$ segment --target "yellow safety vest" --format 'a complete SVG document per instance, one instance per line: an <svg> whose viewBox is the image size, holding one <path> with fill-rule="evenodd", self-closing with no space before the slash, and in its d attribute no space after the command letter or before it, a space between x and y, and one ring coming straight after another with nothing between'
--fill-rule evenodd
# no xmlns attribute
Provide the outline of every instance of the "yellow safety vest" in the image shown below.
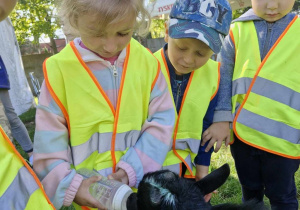
<svg viewBox="0 0 300 210"><path fill-rule="evenodd" d="M148 107L150 99L150 95L159 73L159 64L150 52L133 39L127 47L127 55L125 59L118 99L116 111L89 68L86 65L80 56L73 42L68 45L58 54L48 59L44 65L44 71L46 84L52 96L63 112L68 124L70 139L73 155L74 167L79 169L83 167L100 171L108 168L112 169L124 154L129 147L133 146L136 142L142 126L148 115ZM128 137L128 142L124 142L124 136L129 135L135 131L137 135L130 139ZM113 139L103 138L108 132ZM81 103L77 103L80 99Z"/></svg>
<svg viewBox="0 0 300 210"><path fill-rule="evenodd" d="M185 178L194 178L196 169L193 162L198 152L202 136L203 120L211 100L212 100L218 91L220 75L219 72L219 63L212 60L209 60L204 66L192 72L183 97L181 106L178 116L176 113L176 122L173 137L173 142L172 149L168 154L164 163L164 168L171 170L181 175L182 163L184 163L188 169L185 174ZM163 49L161 49L154 54L161 64L161 69L167 81L170 93L172 93L169 72ZM176 109L174 103L174 108Z"/></svg>
<svg viewBox="0 0 300 210"><path fill-rule="evenodd" d="M43 188L41 183L38 178L34 172L19 153L16 149L3 130L0 125L0 155L1 153L0 164L1 168L0 173L0 209L10 209L23 210L25 209L30 210L51 209L55 209L46 194Z"/></svg>
<svg viewBox="0 0 300 210"><path fill-rule="evenodd" d="M233 95L232 99L234 119L233 124L233 129L237 137L242 141L252 146L274 154L293 159L300 159L300 84L299 80L300 76L300 70L297 64L300 58L300 22L298 17L296 16L279 38L262 61L260 57L259 44L254 24L252 21L244 22L237 22L232 24L230 34L235 46L236 51L235 64L233 78Z"/></svg>
<svg viewBox="0 0 300 210"><path fill-rule="evenodd" d="M140 135L141 128L148 116L148 108L150 101L150 95L158 77L160 71L160 67L158 62L150 52L136 41L133 38L127 48L126 57L123 66L123 70L120 87L118 91L118 100L116 110L109 100L104 91L91 71L83 61L73 42L68 45L59 53L46 60L44 67L45 82L52 96L61 109L68 124L70 143L72 154L73 166L75 169L84 168L95 169L101 174L105 176L115 171L116 165L129 148L135 145Z"/></svg>

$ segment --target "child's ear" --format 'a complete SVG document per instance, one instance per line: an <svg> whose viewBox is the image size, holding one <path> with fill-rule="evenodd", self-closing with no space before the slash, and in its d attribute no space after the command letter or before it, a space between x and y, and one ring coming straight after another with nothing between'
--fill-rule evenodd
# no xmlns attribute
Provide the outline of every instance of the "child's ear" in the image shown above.
<svg viewBox="0 0 300 210"><path fill-rule="evenodd" d="M165 24L165 35L164 40L167 44L168 43L169 35L169 21L166 21Z"/></svg>

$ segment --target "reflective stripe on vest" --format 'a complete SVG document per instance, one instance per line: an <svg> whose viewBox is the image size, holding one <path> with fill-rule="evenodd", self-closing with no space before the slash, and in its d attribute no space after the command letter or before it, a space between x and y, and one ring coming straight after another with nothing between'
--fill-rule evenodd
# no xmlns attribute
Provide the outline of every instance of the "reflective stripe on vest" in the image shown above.
<svg viewBox="0 0 300 210"><path fill-rule="evenodd" d="M68 124L73 163L76 169L83 167L97 170L105 176L115 170L115 165L131 146L135 144L140 134L141 128L148 116L148 108L150 100L150 95L158 76L160 67L158 62L150 52L133 39L127 47L126 57L124 62L120 88L118 91L118 102L115 110L102 88L93 74L81 58L73 42L68 45L59 53L48 59L44 64L44 72L46 84L52 96L63 112ZM79 99L82 103L77 103Z"/></svg>
<svg viewBox="0 0 300 210"><path fill-rule="evenodd" d="M236 115L233 124L234 131L238 138L244 142L252 146L274 154L293 159L299 159L300 157L300 91L300 70L297 64L300 58L300 39L300 21L298 17L295 17L270 50L262 62L260 58L259 44L254 23L250 21L246 22L239 22L232 24L230 33L235 45L236 53L236 60L233 77L233 98L232 96L233 111Z"/></svg>
<svg viewBox="0 0 300 210"><path fill-rule="evenodd" d="M173 138L173 142L172 151L169 152L164 163L164 169L169 169L181 175L180 171L181 171L180 163L184 163L188 169L184 176L189 178L195 176L195 165L193 162L198 152L202 136L203 120L211 100L213 99L217 92L219 85L219 63L209 59L206 64L200 68L192 72L183 97L181 107L178 116L176 114L176 123ZM161 64L162 71L167 81L170 92L172 93L169 72L163 49L162 49L153 54L158 58L158 59Z"/></svg>
<svg viewBox="0 0 300 210"><path fill-rule="evenodd" d="M36 209L55 209L45 193L43 189L42 185L36 175L16 149L7 136L0 125L0 152L1 156L0 161L1 168L0 173L0 209L13 209L20 210L29 209L27 210Z"/></svg>

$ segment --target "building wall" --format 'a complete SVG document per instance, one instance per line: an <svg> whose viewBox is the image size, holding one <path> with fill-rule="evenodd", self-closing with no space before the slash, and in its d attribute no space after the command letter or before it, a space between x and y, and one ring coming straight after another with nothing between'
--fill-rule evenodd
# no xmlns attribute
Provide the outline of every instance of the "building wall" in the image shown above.
<svg viewBox="0 0 300 210"><path fill-rule="evenodd" d="M31 55L26 55L22 56L22 58L24 66L26 76L31 89L32 91L33 89L32 84L30 80L29 74L30 72L34 72L34 76L39 80L41 86L44 79L43 70L43 63L45 59L53 55L51 54L33 54ZM34 95L34 92L33 93Z"/></svg>
<svg viewBox="0 0 300 210"><path fill-rule="evenodd" d="M38 54L26 55L22 56L23 63L25 71L26 76L31 89L32 91L33 89L29 75L30 72L34 72L34 76L39 80L41 86L44 79L43 70L43 63L45 59L53 55L49 53L46 54ZM165 43L163 38L159 38L157 39L147 39L145 45L145 47L149 48L150 51L154 53L155 52L161 48ZM33 90L33 94L35 94Z"/></svg>

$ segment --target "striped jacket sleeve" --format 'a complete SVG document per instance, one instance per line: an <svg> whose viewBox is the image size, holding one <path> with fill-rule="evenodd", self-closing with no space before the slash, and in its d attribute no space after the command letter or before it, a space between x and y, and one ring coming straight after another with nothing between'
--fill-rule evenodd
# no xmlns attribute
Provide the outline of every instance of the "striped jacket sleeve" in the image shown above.
<svg viewBox="0 0 300 210"><path fill-rule="evenodd" d="M137 187L144 174L161 169L163 163L167 154L171 147L173 130L175 119L175 112L173 104L173 100L168 88L166 81L161 71L160 71L154 87L151 93L149 106L148 117L142 127L141 134L136 144L128 150L128 152L122 157L120 162L117 164L117 168L121 168L126 171L129 179L129 186L133 186Z"/></svg>
<svg viewBox="0 0 300 210"><path fill-rule="evenodd" d="M41 94L39 98L39 105L37 106L36 119L36 127L34 141L34 159L33 168L40 180L41 180L47 194L56 208L59 209L62 205L67 206L71 205L72 202L82 181L82 176L76 174L75 170L70 169L71 157L68 134L67 124L61 110L51 96L44 82L41 89Z"/></svg>

